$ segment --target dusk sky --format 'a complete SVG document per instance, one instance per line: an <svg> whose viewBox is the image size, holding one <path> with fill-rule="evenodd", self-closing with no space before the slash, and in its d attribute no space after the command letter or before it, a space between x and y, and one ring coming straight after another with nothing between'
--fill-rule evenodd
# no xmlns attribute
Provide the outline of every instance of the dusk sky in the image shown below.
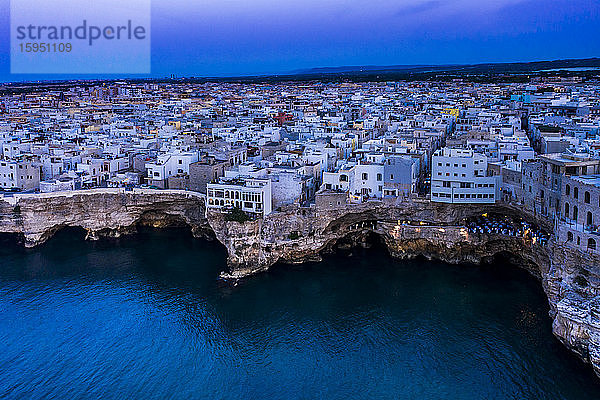
<svg viewBox="0 0 600 400"><path fill-rule="evenodd" d="M342 0L308 0L298 1L276 0L210 0L193 2L181 0L153 0L151 22L152 75L158 77L173 74L180 76L223 76L280 73L311 67L355 65L442 64L523 61L599 57L600 0L380 0L364 1ZM10 75L9 48L9 0L0 0L0 81L31 79L64 78L60 76Z"/></svg>

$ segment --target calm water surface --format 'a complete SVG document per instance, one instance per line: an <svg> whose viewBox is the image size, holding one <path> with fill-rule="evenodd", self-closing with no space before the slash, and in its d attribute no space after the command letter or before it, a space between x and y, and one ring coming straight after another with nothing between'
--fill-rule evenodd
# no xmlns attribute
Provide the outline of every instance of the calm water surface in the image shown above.
<svg viewBox="0 0 600 400"><path fill-rule="evenodd" d="M225 263L225 251L219 245L192 239L188 233L179 231L148 232L116 242L85 242L73 232L65 231L35 251L21 249L4 240L0 247L0 398L167 399L600 399L600 385L588 367L575 358L552 337L548 308L539 283L523 271L500 264L490 267L460 267L425 261L396 262L377 249L354 252L354 257L332 256L321 263L294 267L282 266L233 288L218 285L217 278Z"/></svg>

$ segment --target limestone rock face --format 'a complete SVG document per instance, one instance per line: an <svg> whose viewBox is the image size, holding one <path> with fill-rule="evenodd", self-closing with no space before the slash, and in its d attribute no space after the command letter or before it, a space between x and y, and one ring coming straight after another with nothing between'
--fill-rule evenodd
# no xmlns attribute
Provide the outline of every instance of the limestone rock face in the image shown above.
<svg viewBox="0 0 600 400"><path fill-rule="evenodd" d="M566 346L574 351L586 361L591 363L597 375L600 376L600 258L597 253L587 252L567 247L562 244L555 244L551 250L552 256L548 272L542 276L542 281L551 309L550 313L553 320L553 332Z"/></svg>
<svg viewBox="0 0 600 400"><path fill-rule="evenodd" d="M296 263L319 259L322 254L335 248L360 245L372 234L382 239L392 256L400 258L411 258L419 255L452 263L482 263L499 254L511 257L516 263L529 271L541 281L549 301L554 333L559 340L592 366L600 377L600 259L596 253L586 253L552 240L545 245L526 242L521 238L487 234L473 234L463 228L463 219L489 212L518 216L544 227L551 233L553 228L544 221L507 206L462 206L437 204L421 201L409 201L399 204L371 203L324 210L313 208L302 209L298 208L272 214L262 219L245 223L225 222L220 213L208 213L208 220L218 239L228 248L230 270L224 277L239 278L266 270L277 262Z"/></svg>
<svg viewBox="0 0 600 400"><path fill-rule="evenodd" d="M87 230L89 239L95 239L102 236L115 236L135 232L136 224L145 224L159 227L164 226L189 225L194 233L200 235L210 231L205 218L204 203L194 196L169 192L162 193L158 191L137 193L107 189L92 191L79 191L33 196L28 195L0 200L0 232L22 234L25 246L32 247L43 243L62 227L81 227Z"/></svg>

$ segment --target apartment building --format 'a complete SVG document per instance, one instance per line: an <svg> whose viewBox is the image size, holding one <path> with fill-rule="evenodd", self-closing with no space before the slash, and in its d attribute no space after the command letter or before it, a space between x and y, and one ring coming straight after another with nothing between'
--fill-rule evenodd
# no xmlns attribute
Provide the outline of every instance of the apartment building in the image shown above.
<svg viewBox="0 0 600 400"><path fill-rule="evenodd" d="M557 222L557 235L560 242L567 243L584 251L600 251L600 174L592 175L570 176L563 179L562 190L563 196L562 215Z"/></svg>
<svg viewBox="0 0 600 400"><path fill-rule="evenodd" d="M167 179L172 176L180 174L189 174L189 168L191 164L197 162L199 159L199 152L174 152L158 156L155 162L150 162L146 163L147 175L148 184L163 188L167 188Z"/></svg>
<svg viewBox="0 0 600 400"><path fill-rule="evenodd" d="M588 154L564 153L540 155L538 159L523 163L522 171L523 175L523 203L527 209L534 213L546 216L551 220L556 216L561 216L563 209L563 188L566 187L564 181L570 177L585 175L591 175L600 173L600 160L591 158Z"/></svg>
<svg viewBox="0 0 600 400"><path fill-rule="evenodd" d="M40 184L40 179L41 169L39 164L25 161L0 161L0 190L15 189L26 191L29 190L38 189Z"/></svg>
<svg viewBox="0 0 600 400"><path fill-rule="evenodd" d="M196 162L190 164L189 169L189 189L192 190L206 193L207 185L209 182L213 182L225 175L225 169L229 167L229 161L219 160L212 156L208 156Z"/></svg>
<svg viewBox="0 0 600 400"><path fill-rule="evenodd" d="M324 190L339 190L348 192L352 201L359 202L372 198L382 198L384 183L384 165L379 163L362 163L350 164L344 165L334 172L323 172L323 183L321 187Z"/></svg>
<svg viewBox="0 0 600 400"><path fill-rule="evenodd" d="M218 183L207 183L207 208L214 209L224 210L235 207L249 213L258 214L262 216L269 215L272 211L272 184L270 179L265 179L236 177L237 178L221 178Z"/></svg>
<svg viewBox="0 0 600 400"><path fill-rule="evenodd" d="M431 201L436 202L469 204L474 203L495 203L498 198L498 190L497 177L487 176L488 162L486 156L466 149L444 148L436 151L432 157Z"/></svg>

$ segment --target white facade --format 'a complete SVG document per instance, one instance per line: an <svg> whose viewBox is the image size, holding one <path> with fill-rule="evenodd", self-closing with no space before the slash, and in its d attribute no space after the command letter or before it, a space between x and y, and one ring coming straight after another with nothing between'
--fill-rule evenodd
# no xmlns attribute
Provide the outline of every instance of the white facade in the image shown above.
<svg viewBox="0 0 600 400"><path fill-rule="evenodd" d="M169 153L158 157L156 162L152 163L146 163L146 167L149 180L157 181L161 181L178 174L189 174L189 165L199 160L199 153L194 152L192 153Z"/></svg>
<svg viewBox="0 0 600 400"><path fill-rule="evenodd" d="M335 190L348 191L354 201L361 201L368 198L381 198L383 194L384 178L384 165L377 163L368 163L364 164L357 164L350 166L344 166L335 172L324 172L322 188L328 190Z"/></svg>
<svg viewBox="0 0 600 400"><path fill-rule="evenodd" d="M484 154L475 153L471 150L443 148L435 152L432 158L431 200L435 202L454 203L496 203L498 187L496 177L487 177L487 158Z"/></svg>
<svg viewBox="0 0 600 400"><path fill-rule="evenodd" d="M4 161L0 161L0 190L12 189L29 190L39 188L40 180L40 167L36 164L30 162L18 161Z"/></svg>
<svg viewBox="0 0 600 400"><path fill-rule="evenodd" d="M12 162L0 161L0 189L9 189L17 187L16 163Z"/></svg>
<svg viewBox="0 0 600 400"><path fill-rule="evenodd" d="M220 209L227 207L236 207L246 212L264 215L269 215L272 211L272 202L271 179L243 178L239 177L232 179L221 179L219 183L207 183L207 208Z"/></svg>
<svg viewBox="0 0 600 400"><path fill-rule="evenodd" d="M75 190L75 179L58 179L45 181L40 182L40 192L43 193L54 192Z"/></svg>

